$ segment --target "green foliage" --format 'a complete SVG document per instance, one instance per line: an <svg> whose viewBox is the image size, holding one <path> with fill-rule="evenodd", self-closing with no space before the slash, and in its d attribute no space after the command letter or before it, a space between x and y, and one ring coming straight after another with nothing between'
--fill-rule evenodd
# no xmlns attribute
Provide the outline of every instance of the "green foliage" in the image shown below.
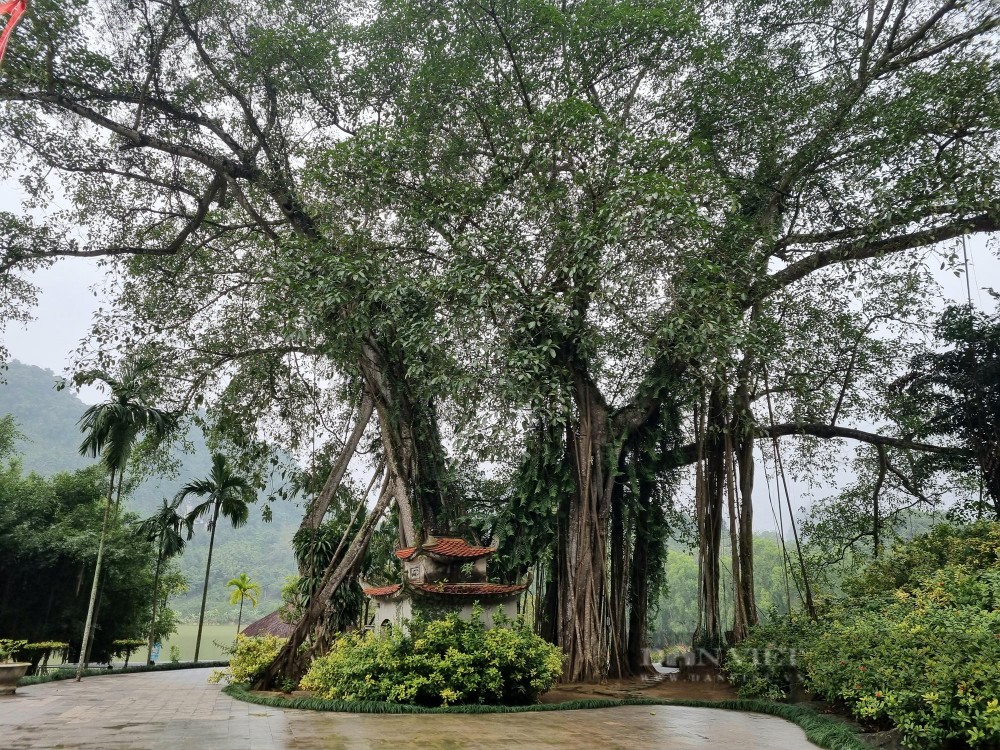
<svg viewBox="0 0 1000 750"><path fill-rule="evenodd" d="M855 598L884 597L897 589L909 592L922 585L939 570L947 566L958 566L974 570L1000 567L1000 523L980 522L967 525L939 524L926 533L915 537L910 541L897 547L856 575L845 580L843 587L846 594Z"/></svg>
<svg viewBox="0 0 1000 750"><path fill-rule="evenodd" d="M172 664L178 664L180 661L180 651L179 647L175 645L171 645L170 650L170 660Z"/></svg>
<svg viewBox="0 0 1000 750"><path fill-rule="evenodd" d="M491 570L502 580L512 580L520 577L533 565L544 562L551 553L550 547L555 538L557 514L573 491L573 485L570 464L566 456L564 430L542 423L535 426L528 438L523 460L511 482L511 494L494 526L493 533L498 543L498 551L490 561Z"/></svg>
<svg viewBox="0 0 1000 750"><path fill-rule="evenodd" d="M79 430L85 434L79 449L81 455L99 458L109 472L118 473L118 483L128 465L130 457L142 434L156 442L164 440L178 425L177 416L154 406L149 401L150 394L148 382L156 363L142 358L123 360L114 374L100 369L79 373L75 378L77 385L92 385L99 382L110 391L107 401L87 407L79 422Z"/></svg>
<svg viewBox="0 0 1000 750"><path fill-rule="evenodd" d="M8 414L0 418L0 459L5 459L13 454L18 440L23 438L23 434L18 430L16 421L13 415Z"/></svg>
<svg viewBox="0 0 1000 750"><path fill-rule="evenodd" d="M274 660L288 639L270 635L257 637L249 637L239 633L233 646L223 648L224 653L229 654L229 665L223 670L214 670L208 681L215 683L223 680L229 683L237 682L252 684Z"/></svg>
<svg viewBox="0 0 1000 750"><path fill-rule="evenodd" d="M61 650L67 648L69 644L61 641L41 641L43 642L28 643L23 647L25 651L44 651Z"/></svg>
<svg viewBox="0 0 1000 750"><path fill-rule="evenodd" d="M128 660L135 651L146 646L148 642L144 639L119 639L112 642L113 654Z"/></svg>
<svg viewBox="0 0 1000 750"><path fill-rule="evenodd" d="M861 721L900 727L906 746L918 750L951 747L993 747L1000 739L1000 523L982 523L963 528L940 526L900 547L845 584L849 596L831 603L817 624L803 623L800 619L771 621L757 628L739 650L770 649L786 660L771 661L729 658L726 667L744 695L780 697L786 685L785 667L794 663L805 673L806 687L829 700L846 705Z"/></svg>
<svg viewBox="0 0 1000 750"><path fill-rule="evenodd" d="M771 700L782 700L788 697L791 681L797 678L796 670L801 662L805 649L811 645L818 631L818 626L802 613L783 616L772 610L764 621L752 630L750 635L727 653L724 668L728 678L743 698L763 698Z"/></svg>
<svg viewBox="0 0 1000 750"><path fill-rule="evenodd" d="M177 496L178 505L191 495L203 499L189 513L186 520L189 525L207 515L212 529L220 516L229 520L234 528L239 528L247 523L249 516L249 506L257 500L249 479L237 473L232 463L224 454L217 452L212 455L212 467L208 477L190 481L183 486Z"/></svg>
<svg viewBox="0 0 1000 750"><path fill-rule="evenodd" d="M5 597L0 613L0 633L15 634L31 641L56 641L79 645L86 613L89 577L96 557L97 540L102 526L105 480L100 467L44 478L34 474L25 476L16 465L0 471L0 568L3 572ZM108 564L102 577L102 593L92 654L94 660L110 657L115 639L139 637L148 629L156 553L152 545L132 532L133 515L124 513L112 516L105 553Z"/></svg>
<svg viewBox="0 0 1000 750"><path fill-rule="evenodd" d="M28 642L23 640L8 639L4 638L0 640L0 662L7 662L11 661L16 653L25 648Z"/></svg>
<svg viewBox="0 0 1000 750"><path fill-rule="evenodd" d="M256 607L261 593L261 585L248 577L245 573L241 573L239 576L231 579L226 584L231 590L229 601L230 605L240 604L245 601L249 601L253 607Z"/></svg>
<svg viewBox="0 0 1000 750"><path fill-rule="evenodd" d="M512 622L500 616L494 618L495 627L487 629L482 620L480 608L469 621L453 613L440 620L426 621L416 617L405 629L393 629L389 632L348 633L338 638L328 654L314 660L301 683L301 688L313 691L319 697L350 702L379 701L427 706L466 704L491 704L514 705L530 704L551 687L562 671L562 653L536 635L521 618Z"/></svg>
<svg viewBox="0 0 1000 750"><path fill-rule="evenodd" d="M921 459L933 466L943 463L953 469L970 471L981 476L985 496L981 504L977 499L962 509L968 517L982 517L985 511L1000 522L1000 313L986 314L966 305L949 307L941 315L936 324L936 348L921 353L911 360L911 372L900 382L909 401L899 415L904 426L920 437L934 436L956 439L966 450L966 455Z"/></svg>
<svg viewBox="0 0 1000 750"><path fill-rule="evenodd" d="M877 722L887 720L902 730L904 741L909 748L941 748L957 743L970 747L994 747L1000 740L1000 593L1000 567L975 573L950 565L924 580L912 594L900 589L890 601L878 600L866 608L856 601L825 618L823 631L806 651L804 661L811 689L829 699L845 703L859 719Z"/></svg>

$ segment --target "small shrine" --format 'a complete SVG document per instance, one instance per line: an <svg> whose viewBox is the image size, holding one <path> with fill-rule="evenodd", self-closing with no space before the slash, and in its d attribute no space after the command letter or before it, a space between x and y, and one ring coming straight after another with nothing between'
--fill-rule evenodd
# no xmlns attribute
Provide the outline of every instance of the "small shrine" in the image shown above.
<svg viewBox="0 0 1000 750"><path fill-rule="evenodd" d="M499 607L509 618L517 615L517 599L530 583L508 584L489 582L487 576L487 560L495 552L495 548L472 546L461 538L429 535L422 545L396 550L395 555L402 562L401 582L385 586L364 588L363 593L372 599L376 607L374 627L396 626L418 614L432 620L451 612L458 612L461 617L469 618L476 602L484 609L484 622L490 625L492 613Z"/></svg>

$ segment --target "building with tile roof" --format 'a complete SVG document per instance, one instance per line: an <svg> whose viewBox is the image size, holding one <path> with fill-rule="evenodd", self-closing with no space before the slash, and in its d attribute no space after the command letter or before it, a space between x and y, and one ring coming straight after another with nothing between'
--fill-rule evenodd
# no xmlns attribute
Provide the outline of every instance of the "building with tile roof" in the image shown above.
<svg viewBox="0 0 1000 750"><path fill-rule="evenodd" d="M509 618L517 615L517 600L529 583L508 584L488 581L486 560L496 551L492 548L471 545L461 538L446 536L428 536L422 545L396 550L395 555L401 562L401 581L390 585L364 588L364 592L375 604L374 626L397 625L419 613L431 620L453 610L464 617L470 616L474 605L478 603L486 611L488 624L490 614L499 607Z"/></svg>

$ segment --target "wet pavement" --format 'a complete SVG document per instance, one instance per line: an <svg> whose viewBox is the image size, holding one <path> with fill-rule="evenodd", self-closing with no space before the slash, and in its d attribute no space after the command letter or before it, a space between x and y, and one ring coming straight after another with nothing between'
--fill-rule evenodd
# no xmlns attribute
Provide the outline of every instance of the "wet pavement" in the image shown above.
<svg viewBox="0 0 1000 750"><path fill-rule="evenodd" d="M44 748L77 748L147 750L344 750L412 748L416 750L484 750L488 748L542 748L548 750L578 750L595 747L604 750L735 748L742 750L805 750L815 748L796 725L774 717L712 709L665 706L634 706L590 710L491 715L399 715L343 714L276 709L235 701L205 680L210 671L198 669L86 678L79 684L69 680L19 688L15 696L0 699L0 749L5 750Z"/></svg>

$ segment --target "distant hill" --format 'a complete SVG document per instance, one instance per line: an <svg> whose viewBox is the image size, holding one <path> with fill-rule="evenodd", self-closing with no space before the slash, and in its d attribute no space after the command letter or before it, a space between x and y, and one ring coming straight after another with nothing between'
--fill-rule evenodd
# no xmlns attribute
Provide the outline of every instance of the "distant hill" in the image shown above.
<svg viewBox="0 0 1000 750"><path fill-rule="evenodd" d="M61 471L70 471L90 465L94 462L80 455L78 451L81 435L76 423L87 407L69 390L57 391L55 388L59 378L48 370L12 361L6 371L0 374L6 382L0 385L0 415L13 415L26 439L19 442L17 447L24 469L46 475Z"/></svg>
<svg viewBox="0 0 1000 750"><path fill-rule="evenodd" d="M95 462L79 454L78 447L82 438L77 422L87 407L71 390L55 390L59 378L48 370L12 361L3 376L5 382L0 385L0 416L12 414L25 438L18 443L17 450L24 470L46 475L83 468ZM280 603L280 590L286 577L296 573L290 541L301 517L301 509L292 503L278 503L272 507L272 521L264 524L259 513L253 513L247 526L236 530L223 521L217 531L206 617L207 621L235 622L235 612L229 605L225 582L243 572L263 585L263 596L254 616L267 614ZM212 463L202 435L192 432L187 437L193 447L193 452L176 455L180 465L177 477L160 477L143 482L128 500L128 509L142 516L149 515L163 497L172 497L186 480L207 476ZM178 564L188 580L191 591L171 602L171 606L186 620L197 619L209 536L202 523Z"/></svg>

